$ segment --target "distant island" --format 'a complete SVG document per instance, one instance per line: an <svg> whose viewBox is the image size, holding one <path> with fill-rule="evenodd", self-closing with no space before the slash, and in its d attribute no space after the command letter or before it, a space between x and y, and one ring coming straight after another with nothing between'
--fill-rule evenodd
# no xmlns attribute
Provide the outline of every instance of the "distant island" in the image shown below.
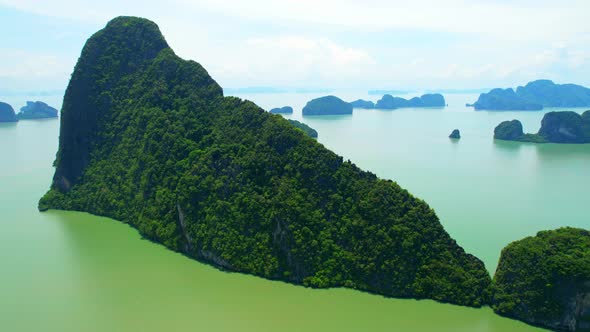
<svg viewBox="0 0 590 332"><path fill-rule="evenodd" d="M413 107L417 108L422 107L445 107L446 103L444 97L440 94L425 94L419 97L415 97L408 100L400 97L394 97L390 94L386 94L376 103L375 108L378 109L389 109L406 108Z"/></svg>
<svg viewBox="0 0 590 332"><path fill-rule="evenodd" d="M290 123L297 128L303 131L304 133L313 138L317 138L318 136L318 132L314 129L310 127L306 124L298 121L296 120L288 119L289 123Z"/></svg>
<svg viewBox="0 0 590 332"><path fill-rule="evenodd" d="M494 130L494 138L502 140L541 143L568 143L575 144L590 143L590 110L585 112L581 115L575 112L570 111L554 112L547 112L542 119L540 131L536 134L524 134L522 125L519 120L505 121L499 124Z"/></svg>
<svg viewBox="0 0 590 332"><path fill-rule="evenodd" d="M353 108L366 109L371 109L375 108L375 103L371 101L367 101L362 99L359 99L349 103L351 104Z"/></svg>
<svg viewBox="0 0 590 332"><path fill-rule="evenodd" d="M491 278L482 261L465 251L445 230L433 209L391 180L384 180L344 159L309 137L282 117L270 114L251 102L234 97L224 97L222 89L200 64L179 58L169 46L155 23L142 18L117 17L88 39L72 74L64 99L55 172L50 190L39 201L39 210L58 209L82 211L123 221L138 230L144 237L185 255L227 270L318 288L345 287L394 297L421 298L475 307L491 302ZM310 114L352 113L352 106L335 97L325 97L307 104Z"/></svg>
<svg viewBox="0 0 590 332"><path fill-rule="evenodd" d="M58 110L40 101L33 102L28 100L26 106L21 107L20 112L16 115L19 120L37 119L54 118L58 118Z"/></svg>
<svg viewBox="0 0 590 332"><path fill-rule="evenodd" d="M571 84L556 84L549 80L538 80L529 83L524 86L519 86L515 92L512 88L504 89L494 89L487 93L482 93L476 102L466 106L472 106L477 110L521 110L532 111L541 110L545 107L590 107L590 89L579 85Z"/></svg>
<svg viewBox="0 0 590 332"><path fill-rule="evenodd" d="M288 90L280 88L260 86L256 87L252 87L230 88L224 88L223 90L225 94L233 95L234 94L267 94L284 93L288 92Z"/></svg>
<svg viewBox="0 0 590 332"><path fill-rule="evenodd" d="M454 129L450 135L449 134L449 138L454 139L459 139L461 138L460 131L458 129Z"/></svg>
<svg viewBox="0 0 590 332"><path fill-rule="evenodd" d="M331 95L314 99L308 102L304 108L303 107L302 113L304 116L323 115L333 115L352 114L353 108L351 104L344 101L337 97Z"/></svg>
<svg viewBox="0 0 590 332"><path fill-rule="evenodd" d="M292 114L293 112L293 108L289 106L283 106L285 107L278 108L274 108L269 111L270 113L277 114Z"/></svg>
<svg viewBox="0 0 590 332"><path fill-rule="evenodd" d="M542 231L533 236L512 243L503 249L494 278L494 294L492 307L497 314L521 320L534 325L561 331L590 331L590 231L568 227L550 231Z"/></svg>
<svg viewBox="0 0 590 332"><path fill-rule="evenodd" d="M15 114L14 110L11 105L8 104L3 102L0 102L0 122L17 122L18 120Z"/></svg>
<svg viewBox="0 0 590 332"><path fill-rule="evenodd" d="M393 95L398 94L406 94L411 93L416 91L409 90L405 90L387 89L375 89L373 90L369 90L368 93L370 95L380 95L389 94Z"/></svg>

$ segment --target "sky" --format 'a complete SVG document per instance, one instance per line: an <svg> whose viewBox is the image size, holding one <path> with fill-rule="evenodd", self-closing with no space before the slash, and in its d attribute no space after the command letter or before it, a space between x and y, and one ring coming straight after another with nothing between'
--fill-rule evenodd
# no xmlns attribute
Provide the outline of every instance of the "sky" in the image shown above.
<svg viewBox="0 0 590 332"><path fill-rule="evenodd" d="M249 1L189 0L68 1L0 0L0 95L15 93L50 93L64 90L85 41L111 19L120 15L142 16L156 22L170 45L180 57L200 62L218 83L225 88L270 87L321 89L375 89L422 90L514 87L542 77L560 83L573 83L590 86L590 1L502 0L414 0L410 1L380 0L253 0Z"/></svg>

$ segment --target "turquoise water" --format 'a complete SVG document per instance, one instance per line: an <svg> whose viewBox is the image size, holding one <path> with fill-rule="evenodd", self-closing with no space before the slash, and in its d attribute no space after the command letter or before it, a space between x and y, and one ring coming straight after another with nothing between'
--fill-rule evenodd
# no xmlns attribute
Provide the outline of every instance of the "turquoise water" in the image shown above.
<svg viewBox="0 0 590 332"><path fill-rule="evenodd" d="M240 274L222 272L141 239L135 230L119 222L82 213L55 211L40 213L36 210L37 200L49 187L58 140L59 120L42 120L0 125L0 267L0 331L467 331L535 331L539 329L494 314L489 308L475 309L424 301L390 299L345 289L315 290ZM492 128L503 119L519 118L530 132L537 129L543 113L478 113L462 106L467 100L455 95L445 110L400 110L392 111L356 110L352 116L301 118L300 114L293 115L318 130L320 142L364 168L396 181L432 206L451 235L470 252L483 259L490 270L494 269L501 248L509 242L543 229L568 225L588 228L587 208L590 179L590 145L535 145L492 141ZM264 107L304 103L306 95L254 95L249 97ZM463 137L458 143L446 138L453 128L460 128Z"/></svg>

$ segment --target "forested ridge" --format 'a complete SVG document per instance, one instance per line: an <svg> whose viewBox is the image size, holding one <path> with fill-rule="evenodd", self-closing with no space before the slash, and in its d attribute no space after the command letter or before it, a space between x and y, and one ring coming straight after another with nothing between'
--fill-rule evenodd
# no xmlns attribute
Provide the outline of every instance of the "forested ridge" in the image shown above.
<svg viewBox="0 0 590 332"><path fill-rule="evenodd" d="M482 262L462 249L445 231L432 208L391 181L379 179L332 152L278 115L269 114L251 102L232 97L223 97L222 90L198 63L181 59L169 48L155 23L141 18L118 17L89 39L74 70L63 103L59 149L55 163L56 171L51 189L39 202L39 209L63 209L84 211L120 220L137 228L143 236L190 256L226 269L316 287L349 287L396 297L427 298L469 306L479 306L489 302L491 279Z"/></svg>

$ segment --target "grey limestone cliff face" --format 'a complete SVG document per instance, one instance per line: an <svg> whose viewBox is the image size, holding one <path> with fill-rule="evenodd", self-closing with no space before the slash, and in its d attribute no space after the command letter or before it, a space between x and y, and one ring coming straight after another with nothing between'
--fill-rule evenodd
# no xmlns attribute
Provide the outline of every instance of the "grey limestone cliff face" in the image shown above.
<svg viewBox="0 0 590 332"><path fill-rule="evenodd" d="M575 112L567 111L560 112L552 112L546 113L542 120L541 127L538 134L543 137L548 141L556 143L590 143L590 111L586 111L581 115Z"/></svg>
<svg viewBox="0 0 590 332"><path fill-rule="evenodd" d="M565 309L559 317L537 317L524 309L522 314L525 318L524 320L534 325L543 326L558 331L590 331L590 280L578 281L563 280L556 288L555 294L555 298L559 299Z"/></svg>
<svg viewBox="0 0 590 332"><path fill-rule="evenodd" d="M511 243L503 249L494 278L494 291L492 307L498 314L523 321L530 324L558 331L590 331L590 251L590 231L578 228L565 227L559 229L538 232L536 236L531 236Z"/></svg>

